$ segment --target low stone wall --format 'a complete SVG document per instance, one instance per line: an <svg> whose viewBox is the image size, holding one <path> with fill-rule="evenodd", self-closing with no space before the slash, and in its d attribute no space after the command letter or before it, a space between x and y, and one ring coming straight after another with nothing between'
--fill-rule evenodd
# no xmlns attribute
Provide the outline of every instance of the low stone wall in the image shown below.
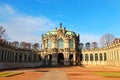
<svg viewBox="0 0 120 80"><path fill-rule="evenodd" d="M83 61L82 64L84 66L100 66L113 67L119 67L120 69L120 61L90 61L86 62L88 61Z"/></svg>
<svg viewBox="0 0 120 80"><path fill-rule="evenodd" d="M28 68L32 68L42 66L42 63L41 62L33 63L8 63L10 62L6 63L0 62L0 70L6 69L10 69L23 68L27 67Z"/></svg>

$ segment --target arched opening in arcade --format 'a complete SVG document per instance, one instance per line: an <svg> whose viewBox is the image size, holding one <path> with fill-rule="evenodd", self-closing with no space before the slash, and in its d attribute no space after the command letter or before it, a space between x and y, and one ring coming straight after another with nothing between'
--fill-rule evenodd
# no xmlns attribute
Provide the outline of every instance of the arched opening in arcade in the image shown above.
<svg viewBox="0 0 120 80"><path fill-rule="evenodd" d="M64 57L63 53L59 53L58 56L58 65L64 65Z"/></svg>
<svg viewBox="0 0 120 80"><path fill-rule="evenodd" d="M48 65L48 55L45 55L44 62L45 60L44 64L45 62L45 66Z"/></svg>
<svg viewBox="0 0 120 80"><path fill-rule="evenodd" d="M45 65L52 65L52 56L53 55L49 54L45 56Z"/></svg>
<svg viewBox="0 0 120 80"><path fill-rule="evenodd" d="M83 59L83 54L80 54L80 61L84 60Z"/></svg>
<svg viewBox="0 0 120 80"><path fill-rule="evenodd" d="M70 54L69 57L70 65L73 65L73 54Z"/></svg>
<svg viewBox="0 0 120 80"><path fill-rule="evenodd" d="M50 53L48 56L48 64L51 65L52 65L52 55Z"/></svg>

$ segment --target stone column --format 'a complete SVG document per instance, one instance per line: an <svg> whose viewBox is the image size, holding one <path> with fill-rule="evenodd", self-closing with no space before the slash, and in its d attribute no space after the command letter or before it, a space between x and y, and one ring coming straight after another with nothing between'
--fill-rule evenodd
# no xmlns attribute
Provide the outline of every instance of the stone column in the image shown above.
<svg viewBox="0 0 120 80"><path fill-rule="evenodd" d="M108 57L109 62L110 60L110 54L111 52L109 50Z"/></svg>
<svg viewBox="0 0 120 80"><path fill-rule="evenodd" d="M17 53L17 62L19 62L19 53Z"/></svg>
<svg viewBox="0 0 120 80"><path fill-rule="evenodd" d="M10 53L8 53L7 49L5 53L6 53L6 62L10 62L11 57Z"/></svg>
<svg viewBox="0 0 120 80"><path fill-rule="evenodd" d="M118 62L120 59L119 48L118 47L117 52Z"/></svg>
<svg viewBox="0 0 120 80"><path fill-rule="evenodd" d="M112 52L110 50L110 56L109 54L110 62L112 60L111 56Z"/></svg>
<svg viewBox="0 0 120 80"><path fill-rule="evenodd" d="M12 52L11 50L10 57L10 62L12 62Z"/></svg>
<svg viewBox="0 0 120 80"><path fill-rule="evenodd" d="M109 50L106 54L107 58L107 61L109 61Z"/></svg>
<svg viewBox="0 0 120 80"><path fill-rule="evenodd" d="M22 60L20 61L24 62L24 54L22 53L21 52L22 56Z"/></svg>
<svg viewBox="0 0 120 80"><path fill-rule="evenodd" d="M38 54L36 54L36 62L38 62Z"/></svg>
<svg viewBox="0 0 120 80"><path fill-rule="evenodd" d="M15 62L15 51L13 54L13 62Z"/></svg>
<svg viewBox="0 0 120 80"><path fill-rule="evenodd" d="M114 59L114 55L113 57L114 52L112 50L111 58L112 56L112 62Z"/></svg>
<svg viewBox="0 0 120 80"><path fill-rule="evenodd" d="M100 61L100 53L96 53L98 54L98 61Z"/></svg>
<svg viewBox="0 0 120 80"><path fill-rule="evenodd" d="M73 65L76 65L76 51L73 55Z"/></svg>
<svg viewBox="0 0 120 80"><path fill-rule="evenodd" d="M69 58L69 52L62 53L64 54L64 65L70 65Z"/></svg>
<svg viewBox="0 0 120 80"><path fill-rule="evenodd" d="M116 58L116 53L114 49L113 51L113 59L115 62Z"/></svg>
<svg viewBox="0 0 120 80"><path fill-rule="evenodd" d="M111 51L111 61L113 61L113 51Z"/></svg>
<svg viewBox="0 0 120 80"><path fill-rule="evenodd" d="M64 65L70 65L69 58L69 37L66 37L64 40L64 46L65 50L64 57Z"/></svg>
<svg viewBox="0 0 120 80"><path fill-rule="evenodd" d="M104 53L102 53L102 61L104 61Z"/></svg>
<svg viewBox="0 0 120 80"><path fill-rule="evenodd" d="M13 50L10 55L11 59L10 62L13 62Z"/></svg>
<svg viewBox="0 0 120 80"><path fill-rule="evenodd" d="M56 51L54 51L54 53L52 55L52 65L55 66L57 65L58 61L58 55Z"/></svg>
<svg viewBox="0 0 120 80"><path fill-rule="evenodd" d="M5 51L5 61L8 62L8 54L6 50Z"/></svg>
<svg viewBox="0 0 120 80"><path fill-rule="evenodd" d="M42 49L44 49L45 43L43 39L42 42Z"/></svg>
<svg viewBox="0 0 120 80"><path fill-rule="evenodd" d="M31 57L31 62L33 62L33 56L34 56L32 52Z"/></svg>
<svg viewBox="0 0 120 80"><path fill-rule="evenodd" d="M76 44L74 43L76 43L74 38L73 40L73 48L75 49Z"/></svg>
<svg viewBox="0 0 120 80"><path fill-rule="evenodd" d="M1 63L2 52L1 48L0 51L0 61Z"/></svg>
<svg viewBox="0 0 120 80"><path fill-rule="evenodd" d="M120 62L120 49L118 49L118 54L119 60Z"/></svg>
<svg viewBox="0 0 120 80"><path fill-rule="evenodd" d="M4 54L5 52L5 61L8 62L9 60L8 61L9 56L7 51L5 50Z"/></svg>
<svg viewBox="0 0 120 80"><path fill-rule="evenodd" d="M69 42L69 38L66 38L64 41L64 45L65 47L63 48L69 48L69 44L70 46Z"/></svg>
<svg viewBox="0 0 120 80"><path fill-rule="evenodd" d="M52 65L55 65L53 66L57 65L57 63L58 55L56 54L52 54Z"/></svg>
<svg viewBox="0 0 120 80"><path fill-rule="evenodd" d="M29 62L29 58L28 60L29 54L26 54L26 62Z"/></svg>
<svg viewBox="0 0 120 80"><path fill-rule="evenodd" d="M41 60L43 67L45 64L45 53L42 53L41 56Z"/></svg>
<svg viewBox="0 0 120 80"><path fill-rule="evenodd" d="M85 59L85 54L83 54L83 58L82 60L84 63Z"/></svg>
<svg viewBox="0 0 120 80"><path fill-rule="evenodd" d="M118 55L119 56L118 54L118 50L116 48L116 58L117 62L119 59Z"/></svg>
<svg viewBox="0 0 120 80"><path fill-rule="evenodd" d="M104 56L104 52L102 52L102 66L106 65L105 64Z"/></svg>
<svg viewBox="0 0 120 80"><path fill-rule="evenodd" d="M56 39L52 39L52 46L53 50L55 48L57 48L57 40Z"/></svg>
<svg viewBox="0 0 120 80"><path fill-rule="evenodd" d="M3 54L2 61L4 61L4 55L5 57L4 52L4 50L2 50L2 56Z"/></svg>
<svg viewBox="0 0 120 80"><path fill-rule="evenodd" d="M109 60L111 60L111 50L109 53Z"/></svg>
<svg viewBox="0 0 120 80"><path fill-rule="evenodd" d="M114 61L118 60L117 59L116 49L115 51L114 49Z"/></svg>

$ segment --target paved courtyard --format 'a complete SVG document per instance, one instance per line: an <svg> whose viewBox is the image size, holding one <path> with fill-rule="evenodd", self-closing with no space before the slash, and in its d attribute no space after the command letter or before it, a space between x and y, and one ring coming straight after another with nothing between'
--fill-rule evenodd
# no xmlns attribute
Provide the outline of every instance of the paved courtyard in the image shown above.
<svg viewBox="0 0 120 80"><path fill-rule="evenodd" d="M26 69L12 70L9 71L14 71L23 72L25 73L9 77L1 77L0 80L97 80L95 79L100 80L120 80L120 77L115 77L117 78L113 77L112 78L110 77L103 77L94 75L93 72L105 72L103 71L108 72L120 72L120 68L113 68L97 67L83 67L75 66L77 67L73 66L75 67L67 67L51 68L41 68L29 69L31 68Z"/></svg>

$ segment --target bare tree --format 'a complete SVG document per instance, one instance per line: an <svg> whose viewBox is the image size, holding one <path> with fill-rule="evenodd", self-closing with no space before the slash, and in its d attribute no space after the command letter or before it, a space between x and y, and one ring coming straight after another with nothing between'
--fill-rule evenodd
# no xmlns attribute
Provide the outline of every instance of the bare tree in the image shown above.
<svg viewBox="0 0 120 80"><path fill-rule="evenodd" d="M105 34L100 38L100 46L103 47L107 47L109 45L107 44L111 44L109 43L115 39L115 36L109 33Z"/></svg>
<svg viewBox="0 0 120 80"><path fill-rule="evenodd" d="M39 48L39 43L35 43L34 45L33 43L33 49L38 50Z"/></svg>
<svg viewBox="0 0 120 80"><path fill-rule="evenodd" d="M26 48L26 42L21 42L20 44L20 48Z"/></svg>
<svg viewBox="0 0 120 80"><path fill-rule="evenodd" d="M18 41L14 41L13 44L13 46L17 47L18 49L19 47L19 42Z"/></svg>
<svg viewBox="0 0 120 80"><path fill-rule="evenodd" d="M91 45L88 41L85 45L85 49L91 49Z"/></svg>
<svg viewBox="0 0 120 80"><path fill-rule="evenodd" d="M3 26L0 26L0 38L6 39L7 38L7 34L5 28L4 30Z"/></svg>
<svg viewBox="0 0 120 80"><path fill-rule="evenodd" d="M80 42L79 47L81 50L84 49L84 45L85 44L81 43Z"/></svg>
<svg viewBox="0 0 120 80"><path fill-rule="evenodd" d="M92 42L92 49L98 48L97 42Z"/></svg>
<svg viewBox="0 0 120 80"><path fill-rule="evenodd" d="M30 49L31 49L32 43L27 43L27 48Z"/></svg>

